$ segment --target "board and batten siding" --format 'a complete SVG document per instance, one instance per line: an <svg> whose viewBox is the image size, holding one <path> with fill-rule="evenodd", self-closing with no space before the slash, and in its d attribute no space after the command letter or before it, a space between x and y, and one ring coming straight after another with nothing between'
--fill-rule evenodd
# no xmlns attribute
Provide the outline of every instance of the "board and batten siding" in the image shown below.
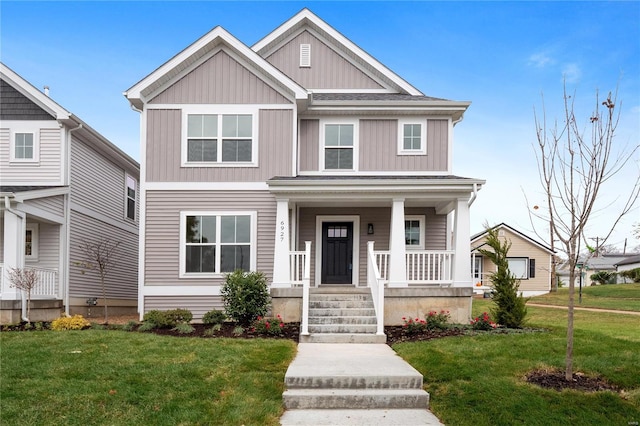
<svg viewBox="0 0 640 426"><path fill-rule="evenodd" d="M146 157L147 182L263 182L275 176L290 176L292 171L293 121L293 111L260 109L258 119L258 167L181 167L181 128L182 114L180 109L164 110L147 110L147 134Z"/></svg>
<svg viewBox="0 0 640 426"><path fill-rule="evenodd" d="M221 50L162 92L153 98L149 103L154 104L291 104L289 100L275 90L254 73L238 62L223 50Z"/></svg>
<svg viewBox="0 0 640 426"><path fill-rule="evenodd" d="M25 205L28 205L59 216L64 216L64 196L59 195L57 196L47 197L28 200L23 201Z"/></svg>
<svg viewBox="0 0 640 426"><path fill-rule="evenodd" d="M317 171L319 167L319 130L319 120L312 120L305 119L300 120L299 141L299 169L301 172L308 171Z"/></svg>
<svg viewBox="0 0 640 426"><path fill-rule="evenodd" d="M223 283L224 278L179 278L179 253L181 248L180 235L180 211L257 211L257 270L264 273L270 283L272 278L275 237L276 202L272 194L266 191L147 191L146 196L145 264L145 286L174 285L217 286Z"/></svg>
<svg viewBox="0 0 640 426"><path fill-rule="evenodd" d="M4 185L29 185L36 182L39 185L45 183L60 184L61 180L61 161L62 163L60 142L61 132L57 122L53 121L51 125L53 128L46 127L37 129L39 140L39 161L36 163L30 163L10 162L10 148L11 128L7 127L0 128L0 181ZM8 123L4 122L3 127Z"/></svg>
<svg viewBox="0 0 640 426"><path fill-rule="evenodd" d="M224 310L224 305L221 296L144 296L144 310L143 314L151 310L168 310L180 308L189 309L193 315L193 320L199 323L205 313L212 310Z"/></svg>
<svg viewBox="0 0 640 426"><path fill-rule="evenodd" d="M446 171L448 166L448 120L427 120L426 155L398 155L398 120L377 120L361 119L359 129L359 171Z"/></svg>
<svg viewBox="0 0 640 426"><path fill-rule="evenodd" d="M316 252L318 245L316 238L316 216L359 216L360 220L359 265L359 285L366 286L367 272L367 241L375 241L375 250L389 250L391 207L359 207L347 208L304 207L300 208L299 219L298 248L302 250L305 241L312 241L311 254L311 286L315 285ZM411 207L405 209L405 215L425 215L425 250L444 250L446 246L446 215L437 215L432 207ZM374 224L374 235L367 234L368 223Z"/></svg>
<svg viewBox="0 0 640 426"><path fill-rule="evenodd" d="M359 69L350 62L308 31L303 31L280 48L269 55L266 60L303 87L307 89L384 89L384 87ZM300 44L311 44L311 67L300 67Z"/></svg>
<svg viewBox="0 0 640 426"><path fill-rule="evenodd" d="M111 241L120 243L115 253L115 264L108 273L106 279L106 290L108 298L128 299L137 299L138 247L138 239L136 234L86 215L77 211L71 210L70 232L69 293L71 297L102 297L102 293L99 274L94 270L87 270L80 267L80 263L86 259L82 248L85 242L96 243L102 238L107 238Z"/></svg>

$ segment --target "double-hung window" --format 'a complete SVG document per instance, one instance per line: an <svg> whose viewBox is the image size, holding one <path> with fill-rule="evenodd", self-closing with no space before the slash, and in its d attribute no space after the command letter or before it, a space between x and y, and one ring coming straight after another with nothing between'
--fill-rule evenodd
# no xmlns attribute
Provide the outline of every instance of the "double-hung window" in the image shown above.
<svg viewBox="0 0 640 426"><path fill-rule="evenodd" d="M232 272L239 269L244 271L255 270L256 248L255 238L256 212L181 212L181 276L202 276Z"/></svg>
<svg viewBox="0 0 640 426"><path fill-rule="evenodd" d="M39 162L39 151L38 136L37 132L30 132L16 131L12 134L10 150L10 162Z"/></svg>
<svg viewBox="0 0 640 426"><path fill-rule="evenodd" d="M322 162L322 169L326 171L335 170L353 171L357 169L357 145L358 131L356 122L325 122L322 128L322 151L321 156Z"/></svg>
<svg viewBox="0 0 640 426"><path fill-rule="evenodd" d="M126 218L131 220L135 220L136 216L136 201L137 181L132 177L126 174L126 182L125 205L125 212Z"/></svg>
<svg viewBox="0 0 640 426"><path fill-rule="evenodd" d="M25 231L25 259L33 260L37 260L38 256L38 240L39 228L38 224L31 224L27 223Z"/></svg>
<svg viewBox="0 0 640 426"><path fill-rule="evenodd" d="M255 136L256 118L255 113L223 113L197 112L185 111L183 117L186 126L183 130L183 139L182 162L184 166L240 166L255 165L257 161L257 141Z"/></svg>
<svg viewBox="0 0 640 426"><path fill-rule="evenodd" d="M422 155L426 154L426 120L420 119L400 119L398 122L398 155Z"/></svg>
<svg viewBox="0 0 640 426"><path fill-rule="evenodd" d="M424 249L424 237L425 221L424 216L405 216L405 240L406 248L411 249Z"/></svg>

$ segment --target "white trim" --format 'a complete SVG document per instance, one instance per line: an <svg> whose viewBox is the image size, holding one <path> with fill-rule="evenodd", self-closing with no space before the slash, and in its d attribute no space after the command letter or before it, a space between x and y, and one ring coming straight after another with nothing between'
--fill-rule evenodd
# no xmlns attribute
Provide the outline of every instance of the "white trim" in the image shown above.
<svg viewBox="0 0 640 426"><path fill-rule="evenodd" d="M428 120L421 117L422 118L401 118L397 120L397 125L398 129L397 136L397 155L402 156L410 155L414 156L419 155L427 155L427 136ZM404 125L420 125L420 149L404 149Z"/></svg>
<svg viewBox="0 0 640 426"><path fill-rule="evenodd" d="M219 272L211 273L189 273L185 272L186 264L185 228L187 216L216 216L216 241L214 244L216 248L220 248L221 227L221 220L218 219L223 216L249 216L251 221L250 226L250 258L249 269L255 272L257 265L257 251L258 247L257 234L257 211L252 211L248 210L242 211L206 211L188 210L186 211L180 211L179 232L179 278L207 279L224 277L229 272L220 272L220 250L217 251L215 259L215 269Z"/></svg>
<svg viewBox="0 0 640 426"><path fill-rule="evenodd" d="M258 167L259 151L259 110L252 105L191 105L182 107L181 114L182 125L181 128L181 167L212 167L216 168L221 167ZM222 135L222 117L225 115L251 115L252 119L252 134L251 138L252 144L252 161L248 162L222 162L222 143L224 138ZM198 115L199 114L215 115L218 117L217 134L215 138L217 145L217 160L214 162L189 162L187 157L188 125L188 115Z"/></svg>
<svg viewBox="0 0 640 426"><path fill-rule="evenodd" d="M453 164L454 142L454 137L453 133L454 129L454 125L453 121L450 117L448 120L448 141L447 153L448 151L447 160L447 170L450 174L453 169Z"/></svg>
<svg viewBox="0 0 640 426"><path fill-rule="evenodd" d="M126 172L125 171L124 200L124 215L123 220L132 222L136 224L137 215L138 199L139 187L138 180L133 176ZM133 185L134 193L134 215L133 219L128 216L128 203L129 199L128 190L130 188L129 183L129 179L133 180L134 186Z"/></svg>
<svg viewBox="0 0 640 426"><path fill-rule="evenodd" d="M360 215L316 215L316 245L315 278L315 287L322 285L321 281L322 261L322 226L324 222L353 222L353 241L352 264L352 285L357 287L359 284L359 274L360 262L359 258L360 242Z"/></svg>
<svg viewBox="0 0 640 426"><path fill-rule="evenodd" d="M354 171L344 170L346 171L338 170L327 170L325 171L302 171L298 172L298 175L303 176L317 176L330 174L335 175L367 176L387 176L391 177L396 176L447 176L451 174L446 170L434 171L409 171L405 170L391 171Z"/></svg>
<svg viewBox="0 0 640 426"><path fill-rule="evenodd" d="M268 191L269 187L265 181L259 182L145 182L145 191L186 191L190 190L207 191ZM143 216L141 211L139 216ZM143 206L141 203L141 209Z"/></svg>
<svg viewBox="0 0 640 426"><path fill-rule="evenodd" d="M26 191L22 192L18 192L14 193L14 200L17 202L23 202L27 200L49 197L66 194L70 193L70 189L67 185L63 187L55 187L43 189ZM4 181L3 184L8 185Z"/></svg>
<svg viewBox="0 0 640 426"><path fill-rule="evenodd" d="M323 118L319 120L319 170L320 170L319 174L351 173L358 174L359 162L359 129L360 119L344 118L340 118ZM353 125L353 143L352 148L353 154L352 165L352 169L325 169L325 129L327 125Z"/></svg>
<svg viewBox="0 0 640 426"><path fill-rule="evenodd" d="M64 223L64 217L56 214L28 204L21 203L18 207L18 210L27 214L31 215L36 216L42 219L59 224Z"/></svg>
<svg viewBox="0 0 640 426"><path fill-rule="evenodd" d="M22 126L18 126L10 128L10 139L9 168L12 164L21 165L39 165L40 157L40 129L33 126L27 125L28 121L25 121ZM19 134L32 135L32 157L26 158L18 158L15 156L16 152L16 136Z"/></svg>
<svg viewBox="0 0 640 426"><path fill-rule="evenodd" d="M25 260L34 261L38 261L39 249L39 224L37 223L27 222L25 228L25 233L24 237L25 241L24 245L25 247L25 251L24 256ZM31 241L31 250L32 254L27 256L26 251L26 235L27 231L31 231L32 236Z"/></svg>
<svg viewBox="0 0 640 426"><path fill-rule="evenodd" d="M405 244L406 250L424 250L425 245L426 231L425 222L426 224L425 215L405 215L404 217L405 227L406 230L406 221L412 220L413 221L419 221L420 244L414 245ZM405 243L406 241L406 231L405 233Z"/></svg>
<svg viewBox="0 0 640 426"><path fill-rule="evenodd" d="M145 275L146 235L146 190L147 192L146 171L147 123L147 111L146 106L140 111L140 158L144 160L140 163L139 198L140 203L138 227L139 231L138 240L138 307L139 319L142 320L145 309L144 299Z"/></svg>
<svg viewBox="0 0 640 426"><path fill-rule="evenodd" d="M240 108L252 108L258 110L296 110L295 104L252 104L248 105L240 104L207 104L206 106L202 105L177 103L167 104L159 104L155 103L153 104L147 104L145 107L146 110L181 110L185 108L206 108L207 112L213 109L231 109L235 107Z"/></svg>
<svg viewBox="0 0 640 426"><path fill-rule="evenodd" d="M152 285L142 286L140 289L140 295L144 304L144 296L219 296L221 287L217 285L206 284L201 286L195 286L191 285L187 286L176 286ZM141 312L144 312L141 307ZM145 306L141 304L140 307Z"/></svg>
<svg viewBox="0 0 640 426"><path fill-rule="evenodd" d="M2 120L1 125L2 128L12 128L33 129L37 130L42 129L46 129L50 130L55 129L60 129L61 127L59 122L53 119L49 120Z"/></svg>
<svg viewBox="0 0 640 426"><path fill-rule="evenodd" d="M70 202L70 210L80 213L84 215L120 229L133 234L138 235L139 231L138 226L133 224L129 223L120 222L101 213L97 212L93 210L80 205L74 202Z"/></svg>
<svg viewBox="0 0 640 426"><path fill-rule="evenodd" d="M398 91L391 89L384 88L376 89L337 89L315 88L307 88L308 91L312 93L335 93L352 94L356 93L361 94L359 93L380 94L394 94Z"/></svg>

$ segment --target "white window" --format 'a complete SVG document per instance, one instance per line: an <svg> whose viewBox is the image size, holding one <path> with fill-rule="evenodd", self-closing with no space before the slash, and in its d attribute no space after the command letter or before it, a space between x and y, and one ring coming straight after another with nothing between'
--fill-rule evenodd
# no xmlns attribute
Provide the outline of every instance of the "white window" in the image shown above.
<svg viewBox="0 0 640 426"><path fill-rule="evenodd" d="M33 131L26 132L20 131L12 132L10 152L10 162L26 162L33 163L39 161L39 152L38 133Z"/></svg>
<svg viewBox="0 0 640 426"><path fill-rule="evenodd" d="M300 44L300 67L310 67L311 65L311 45L309 44Z"/></svg>
<svg viewBox="0 0 640 426"><path fill-rule="evenodd" d="M27 224L25 230L25 259L34 260L38 260L38 248L39 228L38 224Z"/></svg>
<svg viewBox="0 0 640 426"><path fill-rule="evenodd" d="M405 238L406 248L411 249L424 249L424 240L425 220L425 216L405 216Z"/></svg>
<svg viewBox="0 0 640 426"><path fill-rule="evenodd" d="M426 154L426 120L414 119L400 119L398 122L398 155L422 155Z"/></svg>
<svg viewBox="0 0 640 426"><path fill-rule="evenodd" d="M356 171L358 164L358 148L357 144L358 138L358 129L356 121L348 122L324 122L321 127L321 147L322 151L320 156L321 160L321 170L330 171Z"/></svg>
<svg viewBox="0 0 640 426"><path fill-rule="evenodd" d="M136 203L137 185L137 181L132 177L126 174L125 204L125 212L126 218L130 219L135 221L136 217Z"/></svg>
<svg viewBox="0 0 640 426"><path fill-rule="evenodd" d="M183 166L195 166L199 167L214 166L252 166L257 165L256 113L247 111L245 107L241 114L238 108L229 108L231 113L212 113L210 108L191 108L183 113L183 133L182 162Z"/></svg>
<svg viewBox="0 0 640 426"><path fill-rule="evenodd" d="M256 248L256 212L181 212L180 229L181 250L180 255L180 276L185 277L194 276L209 277L232 272L238 269L246 271L255 270Z"/></svg>
<svg viewBox="0 0 640 426"><path fill-rule="evenodd" d="M529 277L528 262L529 258L523 258L511 257L507 258L509 270L517 279L528 279Z"/></svg>

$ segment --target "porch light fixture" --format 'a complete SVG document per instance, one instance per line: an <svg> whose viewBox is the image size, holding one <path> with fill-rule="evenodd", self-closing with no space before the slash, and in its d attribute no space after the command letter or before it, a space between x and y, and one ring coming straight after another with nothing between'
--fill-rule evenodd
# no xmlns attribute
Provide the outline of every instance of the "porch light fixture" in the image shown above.
<svg viewBox="0 0 640 426"><path fill-rule="evenodd" d="M367 234L372 235L370 234L374 234L374 225L372 223L368 223L367 228Z"/></svg>

